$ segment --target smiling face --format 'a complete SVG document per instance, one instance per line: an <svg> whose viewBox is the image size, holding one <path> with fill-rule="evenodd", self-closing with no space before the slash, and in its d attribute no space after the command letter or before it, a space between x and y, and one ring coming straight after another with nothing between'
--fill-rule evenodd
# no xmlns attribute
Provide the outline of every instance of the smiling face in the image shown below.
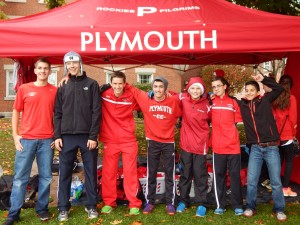
<svg viewBox="0 0 300 225"><path fill-rule="evenodd" d="M155 100L158 100L159 101L164 99L165 97L165 90L166 92L164 85L165 84L161 81L154 81L153 86L154 96Z"/></svg>
<svg viewBox="0 0 300 225"><path fill-rule="evenodd" d="M43 82L47 82L48 80L48 78L51 72L51 69L49 64L45 62L38 62L35 67L34 71L37 77L37 81Z"/></svg>
<svg viewBox="0 0 300 225"><path fill-rule="evenodd" d="M212 82L212 87L214 95L221 97L223 97L224 96L226 91L227 85L222 83L220 80L217 80Z"/></svg>
<svg viewBox="0 0 300 225"><path fill-rule="evenodd" d="M202 94L203 94L201 88L200 89L199 85L191 85L189 89L188 90L190 95L193 100L199 100Z"/></svg>
<svg viewBox="0 0 300 225"><path fill-rule="evenodd" d="M260 93L254 85L248 84L250 85L246 85L245 88L245 96L248 100L252 100L260 94Z"/></svg>
<svg viewBox="0 0 300 225"><path fill-rule="evenodd" d="M71 74L73 76L81 76L80 66L80 62L78 61L70 61L66 62L66 67L68 74Z"/></svg>
<svg viewBox="0 0 300 225"><path fill-rule="evenodd" d="M125 83L123 78L115 77L113 77L111 81L111 85L114 92L114 95L117 97L121 96L124 92Z"/></svg>

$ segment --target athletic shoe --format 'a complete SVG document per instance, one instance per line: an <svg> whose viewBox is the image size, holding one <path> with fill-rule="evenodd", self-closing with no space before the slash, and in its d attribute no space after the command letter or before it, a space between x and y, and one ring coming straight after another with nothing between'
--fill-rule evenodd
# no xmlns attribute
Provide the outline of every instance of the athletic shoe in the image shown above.
<svg viewBox="0 0 300 225"><path fill-rule="evenodd" d="M242 208L237 208L234 210L235 214L235 215L239 216L244 214L244 212Z"/></svg>
<svg viewBox="0 0 300 225"><path fill-rule="evenodd" d="M180 202L177 207L176 212L181 213L186 209L186 205L182 202Z"/></svg>
<svg viewBox="0 0 300 225"><path fill-rule="evenodd" d="M148 214L152 213L153 209L154 211L155 206L151 204L148 203L148 205L147 203L143 211L143 214Z"/></svg>
<svg viewBox="0 0 300 225"><path fill-rule="evenodd" d="M130 208L129 216L130 215L131 216L135 216L140 214L140 212L139 208Z"/></svg>
<svg viewBox="0 0 300 225"><path fill-rule="evenodd" d="M102 207L101 212L103 214L107 214L111 213L111 212L113 208L111 206L105 205L106 206Z"/></svg>
<svg viewBox="0 0 300 225"><path fill-rule="evenodd" d="M283 193L285 197L297 197L297 193L293 191L291 191L293 190L289 187L281 189L283 190Z"/></svg>
<svg viewBox="0 0 300 225"><path fill-rule="evenodd" d="M174 205L170 204L169 203L166 207L167 214L171 215L175 215L175 209Z"/></svg>
<svg viewBox="0 0 300 225"><path fill-rule="evenodd" d="M276 215L277 220L280 221L284 221L288 218L287 217L284 212L277 212Z"/></svg>
<svg viewBox="0 0 300 225"><path fill-rule="evenodd" d="M270 180L268 179L267 179L261 183L261 185L269 190L272 190L272 188L270 184Z"/></svg>
<svg viewBox="0 0 300 225"><path fill-rule="evenodd" d="M98 217L99 215L96 209L93 208L89 209L85 208L85 210L88 214L88 218L91 219L99 218Z"/></svg>
<svg viewBox="0 0 300 225"><path fill-rule="evenodd" d="M41 221L45 221L49 220L49 212L43 212L39 214L38 215Z"/></svg>
<svg viewBox="0 0 300 225"><path fill-rule="evenodd" d="M255 211L251 209L247 209L245 210L243 215L247 217L251 217L256 214L256 211Z"/></svg>
<svg viewBox="0 0 300 225"><path fill-rule="evenodd" d="M221 215L223 215L226 210L221 208L217 208L216 210L215 208L214 214Z"/></svg>
<svg viewBox="0 0 300 225"><path fill-rule="evenodd" d="M61 222L69 220L68 219L68 212L63 210L61 211L59 211L58 220Z"/></svg>
<svg viewBox="0 0 300 225"><path fill-rule="evenodd" d="M196 212L196 216L200 217L204 217L206 214L206 207L202 206L198 206Z"/></svg>

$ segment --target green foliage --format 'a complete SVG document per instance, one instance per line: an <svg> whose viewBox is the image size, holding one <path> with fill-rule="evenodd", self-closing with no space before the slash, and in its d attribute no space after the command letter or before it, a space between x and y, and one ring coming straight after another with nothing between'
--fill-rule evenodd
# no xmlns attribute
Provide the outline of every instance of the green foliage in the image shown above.
<svg viewBox="0 0 300 225"><path fill-rule="evenodd" d="M233 94L241 92L244 86L244 83L248 81L251 77L251 74L253 74L253 68L251 67L242 66L238 65L207 65L209 66L204 66L201 71L201 76L204 81L205 84L208 92L212 91L211 86L211 82L213 78L213 72L217 69L221 69L225 72L225 76L224 78L228 81L230 85L229 92L232 96Z"/></svg>
<svg viewBox="0 0 300 225"><path fill-rule="evenodd" d="M147 92L153 89L152 88L152 87L150 83L136 83L132 86L134 86L143 91Z"/></svg>
<svg viewBox="0 0 300 225"><path fill-rule="evenodd" d="M153 89L152 88L152 87L150 83L136 83L132 85L143 91L147 92ZM143 118L143 114L142 112L138 112L137 114L138 118Z"/></svg>
<svg viewBox="0 0 300 225"><path fill-rule="evenodd" d="M2 11L2 7L7 5L4 3L6 2L1 1L0 4L0 20L3 20L8 18L6 14Z"/></svg>
<svg viewBox="0 0 300 225"><path fill-rule="evenodd" d="M51 9L62 6L62 5L66 4L65 1L66 0L45 0L46 4L48 9Z"/></svg>
<svg viewBox="0 0 300 225"><path fill-rule="evenodd" d="M227 1L235 3L239 5L246 6L246 7L260 10L273 13L298 16L300 15L300 4L299 0L258 0L231 0L227 0Z"/></svg>

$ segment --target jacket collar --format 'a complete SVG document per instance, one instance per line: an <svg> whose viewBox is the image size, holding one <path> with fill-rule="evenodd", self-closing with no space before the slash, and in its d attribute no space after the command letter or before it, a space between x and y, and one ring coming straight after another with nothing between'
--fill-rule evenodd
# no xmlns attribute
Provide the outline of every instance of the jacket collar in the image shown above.
<svg viewBox="0 0 300 225"><path fill-rule="evenodd" d="M80 81L85 80L83 79L87 78L86 72L84 70L81 76L71 76L69 73L69 77L71 81L78 81L76 82Z"/></svg>

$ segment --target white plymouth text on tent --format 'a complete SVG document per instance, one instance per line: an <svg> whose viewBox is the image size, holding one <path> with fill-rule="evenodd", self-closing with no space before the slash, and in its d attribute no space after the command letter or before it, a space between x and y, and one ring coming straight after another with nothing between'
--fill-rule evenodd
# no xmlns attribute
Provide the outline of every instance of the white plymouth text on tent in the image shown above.
<svg viewBox="0 0 300 225"><path fill-rule="evenodd" d="M175 32L169 31L163 33L156 31L150 31L143 35L142 36L138 30L134 36L128 35L125 31L112 34L109 32L97 32L93 33L89 32L81 32L81 51L86 51L88 46L90 46L96 51L113 51L138 50L142 51L146 49L153 51L157 51L161 49L179 50L189 48L190 50L197 49L205 49L209 48L216 49L217 47L217 30L212 30L210 34L207 34L207 31L201 30L193 30L191 31L178 31L178 34L172 34ZM104 46L100 43L105 43L109 42L109 46Z"/></svg>

